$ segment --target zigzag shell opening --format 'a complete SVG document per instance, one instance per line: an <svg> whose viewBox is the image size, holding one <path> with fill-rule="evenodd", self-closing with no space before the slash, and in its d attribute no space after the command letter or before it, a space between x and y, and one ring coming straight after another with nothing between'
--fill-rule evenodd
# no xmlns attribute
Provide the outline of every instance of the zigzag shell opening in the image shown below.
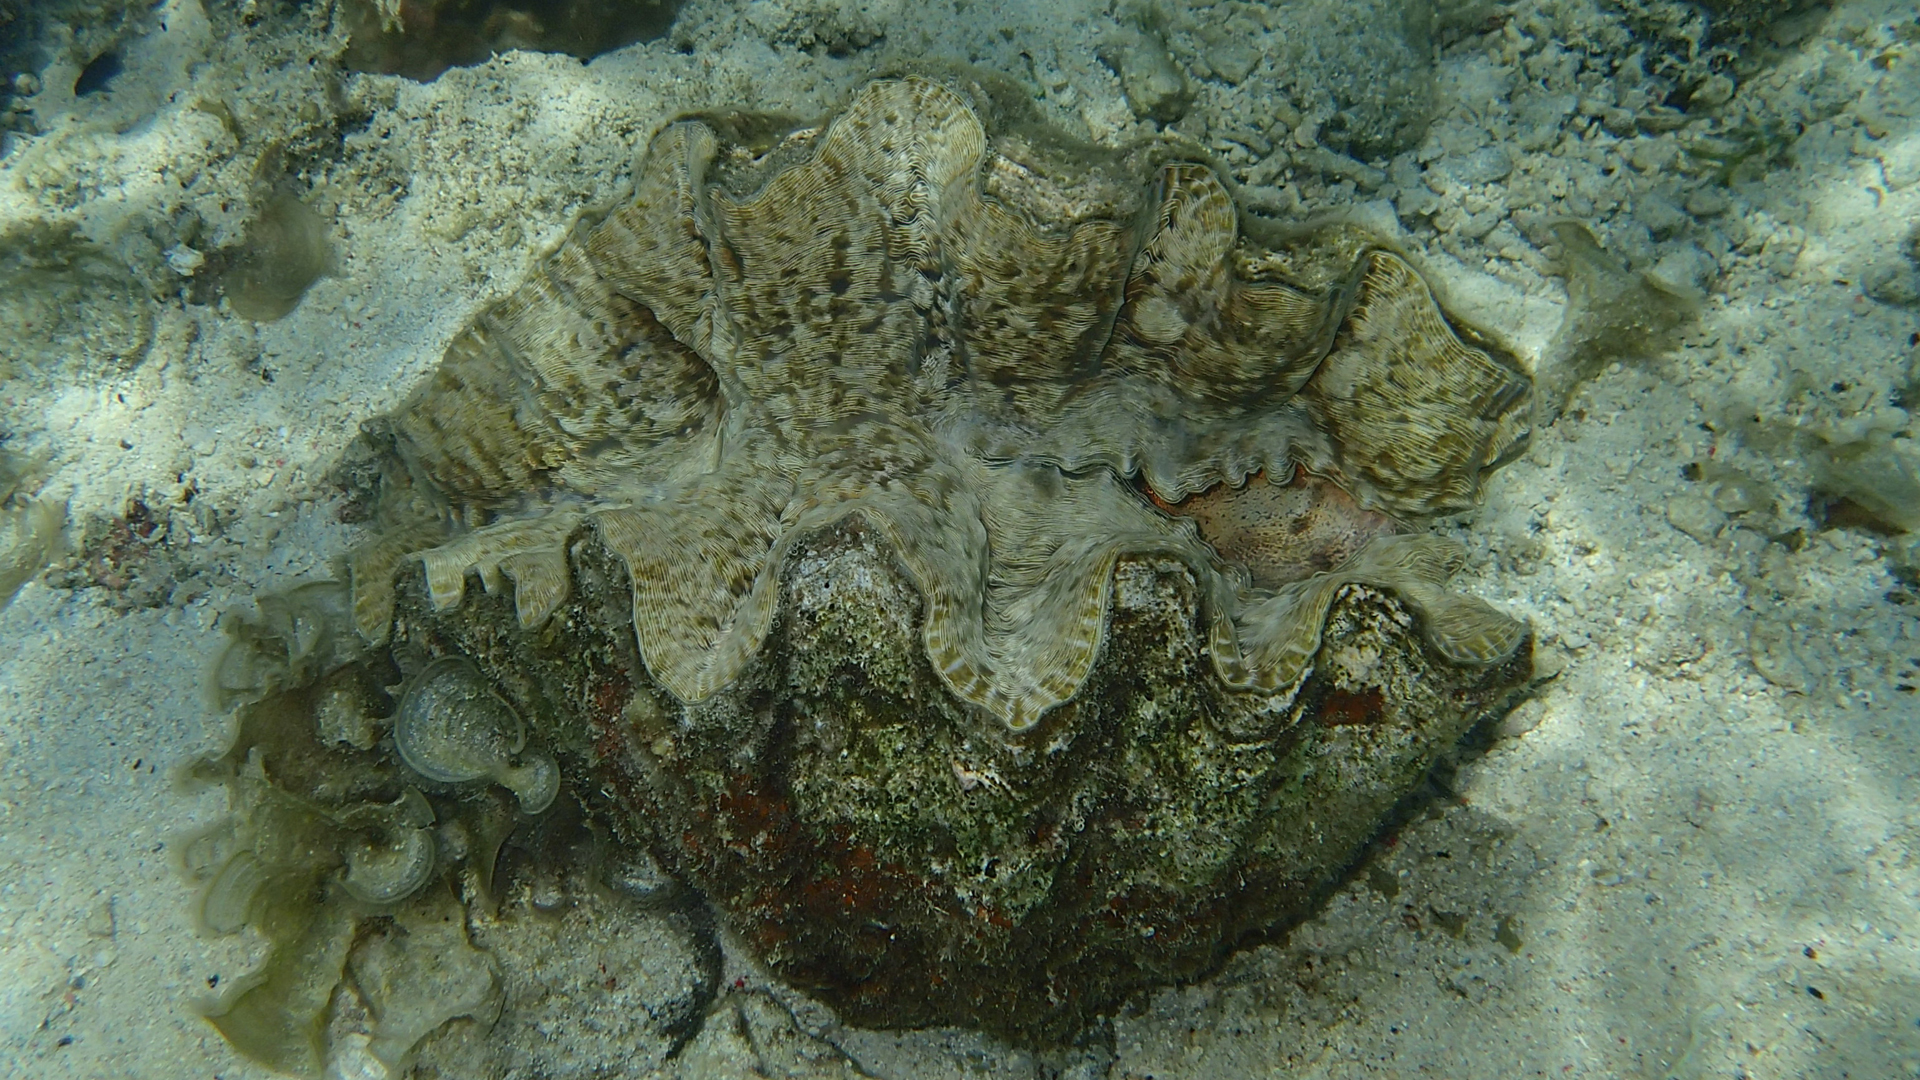
<svg viewBox="0 0 1920 1080"><path fill-rule="evenodd" d="M880 527L925 597L928 655L950 691L1020 731L1076 693L1101 650L1112 566L1122 554L1169 554L1189 564L1212 595L1216 667L1229 685L1272 690L1302 678L1334 591L1345 581L1388 585L1426 613L1431 639L1448 657L1475 662L1514 647L1518 625L1442 590L1454 566L1418 538L1352 537L1343 558L1273 591L1245 588L1193 531L1138 498L1128 476L1175 500L1260 471L1286 476L1297 462L1335 481L1365 508L1408 519L1473 506L1484 479L1524 438L1530 383L1510 360L1460 338L1413 267L1386 249L1363 249L1342 287L1313 290L1239 269L1250 265L1232 197L1206 166L1173 162L1139 178L1134 203L1158 198L1157 213L1134 213L1105 176L1078 194L1056 172L1023 167L1030 142L992 138L964 93L925 77L870 82L837 118L772 147L728 147L728 132L696 118L667 127L640 160L632 200L580 231L449 347L440 372L390 422L400 451L394 490L426 489L458 519L492 522L442 543L375 542L355 563L354 608L363 634L384 637L399 560L420 557L436 604L458 604L470 571L492 592L512 586L523 626L538 626L567 596L567 537L587 521L630 570L640 651L654 679L684 701L699 701L733 680L772 626L781 558L797 537L857 511ZM717 162L757 162L719 185Z"/></svg>

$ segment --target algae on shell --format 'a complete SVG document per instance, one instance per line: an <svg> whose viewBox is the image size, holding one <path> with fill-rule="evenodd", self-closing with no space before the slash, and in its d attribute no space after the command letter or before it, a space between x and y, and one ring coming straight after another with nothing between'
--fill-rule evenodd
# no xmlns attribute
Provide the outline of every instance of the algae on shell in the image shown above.
<svg viewBox="0 0 1920 1080"><path fill-rule="evenodd" d="M439 611L417 574L400 582L393 641L429 643L471 664L557 748L573 783L612 793L608 827L700 890L747 947L785 979L831 1004L846 1022L877 1027L969 1025L1030 1045L1055 1045L1138 990L1201 975L1242 942L1305 917L1466 732L1524 697L1531 667L1526 643L1494 664L1460 665L1427 645L1414 611L1386 592L1352 584L1338 589L1307 678L1275 694L1231 690L1211 671L1195 575L1176 559L1121 559L1103 652L1081 693L1034 731L1013 734L947 693L921 646L921 599L879 531L854 520L811 535L785 564L777 629L738 680L704 702L683 705L647 674L634 645L625 568L589 531L575 539L575 586L554 620L526 629L503 594Z"/></svg>

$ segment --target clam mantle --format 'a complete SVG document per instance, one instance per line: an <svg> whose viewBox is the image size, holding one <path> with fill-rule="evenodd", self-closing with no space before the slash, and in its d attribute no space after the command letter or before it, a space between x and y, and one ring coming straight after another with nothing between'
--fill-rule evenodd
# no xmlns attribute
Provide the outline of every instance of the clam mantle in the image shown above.
<svg viewBox="0 0 1920 1080"><path fill-rule="evenodd" d="M510 583L523 625L540 626L567 594L566 541L584 521L628 568L639 648L649 675L681 702L700 703L734 680L774 625L780 565L800 538L857 514L882 535L924 599L923 644L947 691L1021 732L1079 691L1100 651L1117 558L1160 553L1188 564L1200 585L1213 668L1227 686L1267 692L1297 682L1313 653L1333 590L1355 580L1390 587L1421 611L1430 642L1459 661L1486 664L1512 653L1521 628L1483 603L1444 593L1452 545L1428 536L1378 538L1330 574L1259 590L1180 518L1156 510L1131 483L1170 503L1259 471L1283 478L1303 464L1377 509L1409 517L1471 507L1485 473L1525 441L1530 382L1503 353L1463 342L1409 264L1383 248L1364 248L1319 291L1282 279L1282 258L1239 244L1235 203L1207 166L1067 148L1027 127L990 140L977 94L923 77L871 82L835 120L752 147L699 118L666 127L638 163L631 199L578 231L523 285L456 338L435 377L388 424L412 520L362 552L353 577L358 621L368 638L384 637L396 564L418 556L437 607L457 605L472 571L492 590Z"/></svg>

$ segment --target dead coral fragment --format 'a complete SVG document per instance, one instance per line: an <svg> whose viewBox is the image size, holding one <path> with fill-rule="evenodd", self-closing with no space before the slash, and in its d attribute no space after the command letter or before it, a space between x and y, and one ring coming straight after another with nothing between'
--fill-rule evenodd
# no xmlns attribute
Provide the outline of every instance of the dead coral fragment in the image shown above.
<svg viewBox="0 0 1920 1080"><path fill-rule="evenodd" d="M1184 72L1158 33L1151 29L1123 27L1099 51L1100 60L1118 74L1128 103L1136 116L1165 123L1179 121L1192 101L1193 90Z"/></svg>
<svg viewBox="0 0 1920 1080"><path fill-rule="evenodd" d="M468 941L465 913L451 894L443 894L403 911L385 931L376 934L350 955L348 969L354 986L375 1018L367 1051L394 1077L406 1076L417 1045L449 1021L469 1016L487 1025L499 1015L504 996L493 959Z"/></svg>

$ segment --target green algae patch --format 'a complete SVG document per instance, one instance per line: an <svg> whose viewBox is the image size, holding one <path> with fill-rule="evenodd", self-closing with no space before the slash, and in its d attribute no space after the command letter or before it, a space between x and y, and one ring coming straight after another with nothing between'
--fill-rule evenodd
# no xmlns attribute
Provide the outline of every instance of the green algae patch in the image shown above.
<svg viewBox="0 0 1920 1080"><path fill-rule="evenodd" d="M295 195L282 191L269 197L249 225L239 249L232 253L221 278L221 288L234 314L258 322L275 321L292 312L313 282L333 269L333 255L325 219Z"/></svg>
<svg viewBox="0 0 1920 1080"><path fill-rule="evenodd" d="M394 719L395 746L403 761L419 775L447 785L489 779L514 792L525 812L535 815L550 806L559 791L558 769L551 757L537 751L527 753L527 730L517 714L464 661L442 658L408 682Z"/></svg>
<svg viewBox="0 0 1920 1080"><path fill-rule="evenodd" d="M422 902L409 906L352 953L347 972L374 1018L368 1050L394 1076L404 1075L419 1043L450 1021L466 1017L488 1025L497 1018L502 1004L501 980L490 954L473 946L466 931L465 907L451 891L440 888Z"/></svg>
<svg viewBox="0 0 1920 1080"><path fill-rule="evenodd" d="M264 905L258 927L269 946L269 958L261 967L234 982L231 989L205 1011L206 1020L241 1054L279 1072L302 1076L318 1076L323 1065L326 1012L341 975L354 930L351 913L323 903L301 903L290 899Z"/></svg>
<svg viewBox="0 0 1920 1080"><path fill-rule="evenodd" d="M229 717L229 743L222 752L194 761L183 773L188 783L224 787L230 814L178 846L201 931L215 936L250 932L266 945L265 959L201 1008L204 1016L240 1053L278 1072L321 1076L332 1055L326 1032L337 989L350 977L375 1017L368 1051L397 1076L422 1038L459 1016L490 1024L499 1006L498 982L488 957L466 942L464 897L485 897L500 849L516 826L530 819L504 791L471 778L420 775L394 749L397 700L407 666L430 667L426 660L367 650L349 628L344 586L321 582L259 599L254 614L227 618L228 647L211 674L211 698Z"/></svg>
<svg viewBox="0 0 1920 1080"><path fill-rule="evenodd" d="M1811 455L1816 466L1816 494L1847 499L1863 513L1872 530L1891 535L1920 531L1920 450L1911 438L1894 438L1881 431L1859 441L1823 447Z"/></svg>
<svg viewBox="0 0 1920 1080"><path fill-rule="evenodd" d="M1609 362L1642 360L1659 356L1676 345L1680 333L1697 315L1703 298L1689 289L1631 269L1602 247L1585 226L1568 220L1553 227L1560 244L1559 270L1566 280L1568 306L1559 330L1544 353L1535 376L1537 406L1546 421L1556 418L1579 385L1599 373Z"/></svg>
<svg viewBox="0 0 1920 1080"><path fill-rule="evenodd" d="M46 499L31 497L26 490L37 481L37 469L18 456L0 452L0 609L4 609L23 586L50 563L63 544L66 520L65 504Z"/></svg>
<svg viewBox="0 0 1920 1080"><path fill-rule="evenodd" d="M431 1076L539 1073L556 1030L568 1033L565 1053L609 1062L664 1061L693 1037L720 987L719 953L704 906L671 880L635 891L654 871L610 843L605 798L560 782L587 776L592 747L524 682L509 695L487 680L472 661L425 636L405 635L392 646L371 647L354 633L344 584L318 581L255 599L254 610L222 617L229 644L209 676L209 697L226 721L221 748L180 771L186 785L221 788L229 803L226 816L172 845L193 892L194 923L209 936L245 935L263 948L256 967L221 984L198 1010L236 1051L274 1071L297 1076L403 1076L417 1063ZM625 699L622 685L594 684L595 700ZM638 949L631 962L605 951L622 943Z"/></svg>
<svg viewBox="0 0 1920 1080"><path fill-rule="evenodd" d="M4 608L22 587L50 563L59 548L65 525L65 506L49 500L31 500L13 507L0 506L0 608Z"/></svg>

